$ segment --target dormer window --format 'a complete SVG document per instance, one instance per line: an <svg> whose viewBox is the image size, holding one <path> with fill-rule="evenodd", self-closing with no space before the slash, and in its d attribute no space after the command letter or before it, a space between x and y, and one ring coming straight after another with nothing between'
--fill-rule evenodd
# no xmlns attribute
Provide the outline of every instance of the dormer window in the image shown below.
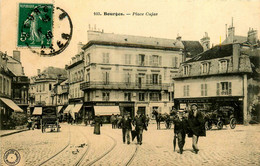
<svg viewBox="0 0 260 166"><path fill-rule="evenodd" d="M226 72L227 70L228 60L220 60L219 63L219 72Z"/></svg>
<svg viewBox="0 0 260 166"><path fill-rule="evenodd" d="M186 76L190 74L190 65L186 65L184 66L183 67L183 75L187 75Z"/></svg>
<svg viewBox="0 0 260 166"><path fill-rule="evenodd" d="M203 73L204 74L209 72L210 65L209 62L203 62L201 65L201 73Z"/></svg>

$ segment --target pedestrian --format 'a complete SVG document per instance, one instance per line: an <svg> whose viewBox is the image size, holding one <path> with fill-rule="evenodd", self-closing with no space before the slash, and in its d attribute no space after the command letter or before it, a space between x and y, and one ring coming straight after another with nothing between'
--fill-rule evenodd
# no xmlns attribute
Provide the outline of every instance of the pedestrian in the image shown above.
<svg viewBox="0 0 260 166"><path fill-rule="evenodd" d="M150 118L149 117L148 113L146 116L146 125L148 128Z"/></svg>
<svg viewBox="0 0 260 166"><path fill-rule="evenodd" d="M126 139L125 139L127 136L127 144L130 144L130 133L132 129L132 121L130 117L131 116L129 116L126 114L125 114L122 119L118 122L122 129L123 143L125 143Z"/></svg>
<svg viewBox="0 0 260 166"><path fill-rule="evenodd" d="M184 116L184 110L179 110L177 113L177 117L176 115L174 119L173 118L174 126L174 149L175 151L176 141L176 137L178 141L178 145L180 154L184 153L183 152L183 148L185 144L185 140L188 123L187 120Z"/></svg>
<svg viewBox="0 0 260 166"><path fill-rule="evenodd" d="M116 118L114 114L113 113L110 119L112 125L112 129L115 129L116 127Z"/></svg>
<svg viewBox="0 0 260 166"><path fill-rule="evenodd" d="M94 123L94 134L99 135L100 135L101 131L100 133L100 126L102 126L102 120L100 116L98 114L96 117L95 115L94 121L95 125Z"/></svg>
<svg viewBox="0 0 260 166"><path fill-rule="evenodd" d="M202 114L198 109L198 108L197 104L192 104L191 107L191 111L189 112L188 119L188 128L189 130L188 137L192 137L192 146L195 153L197 154L199 150L198 147L198 142L199 136L206 136L206 132L204 123L204 119Z"/></svg>
<svg viewBox="0 0 260 166"><path fill-rule="evenodd" d="M145 120L144 116L142 116L140 111L137 111L137 115L134 120L135 129L137 133L137 143L141 145L142 145L142 142L143 138L142 138L144 126L145 126Z"/></svg>
<svg viewBox="0 0 260 166"><path fill-rule="evenodd" d="M121 117L123 116L119 115L117 117L116 125L117 123L117 128L121 128L121 127L118 122L123 118Z"/></svg>

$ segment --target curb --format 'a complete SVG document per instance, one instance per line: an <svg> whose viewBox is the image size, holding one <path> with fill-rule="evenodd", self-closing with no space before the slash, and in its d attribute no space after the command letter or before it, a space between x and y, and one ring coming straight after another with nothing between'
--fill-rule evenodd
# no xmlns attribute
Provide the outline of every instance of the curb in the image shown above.
<svg viewBox="0 0 260 166"><path fill-rule="evenodd" d="M25 129L21 130L9 133L0 135L0 137L3 137L15 134L26 131L28 131L28 129Z"/></svg>

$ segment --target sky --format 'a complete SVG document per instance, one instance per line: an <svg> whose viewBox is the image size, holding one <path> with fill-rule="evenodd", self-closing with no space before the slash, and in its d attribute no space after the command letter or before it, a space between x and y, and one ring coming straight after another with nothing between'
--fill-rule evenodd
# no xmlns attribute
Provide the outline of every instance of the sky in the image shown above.
<svg viewBox="0 0 260 166"><path fill-rule="evenodd" d="M71 0L0 0L0 51L4 52L6 51L8 55L12 55L13 50L19 50L21 53L21 59L25 72L27 76L35 76L38 68L42 70L49 66L64 68L65 64L69 64L71 58L77 54L78 50L77 42L87 43L87 33L89 26L94 27L95 24L97 29L103 29L105 33L110 33L132 35L175 39L178 33L182 38L182 40L195 40L199 41L204 35L206 31L210 38L212 44L216 45L225 39L225 25L229 26L233 16L233 23L236 35L246 36L250 27L259 30L260 26L260 0L162 0L160 1L154 0ZM42 57L33 53L27 48L23 48L17 47L18 15L18 7L19 3L53 3L55 7L59 7L65 10L71 17L73 25L73 34L72 39L68 47L60 54L53 57ZM132 13L128 16L95 16L93 12L113 12ZM133 16L132 12L145 13L157 13L157 16ZM56 32L66 26L60 25L55 23L57 15L54 15L54 28Z"/></svg>

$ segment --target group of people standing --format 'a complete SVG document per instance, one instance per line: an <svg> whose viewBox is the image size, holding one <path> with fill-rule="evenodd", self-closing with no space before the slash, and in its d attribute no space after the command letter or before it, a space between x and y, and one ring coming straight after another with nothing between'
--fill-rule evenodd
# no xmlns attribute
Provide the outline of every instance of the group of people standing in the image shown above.
<svg viewBox="0 0 260 166"><path fill-rule="evenodd" d="M206 136L206 132L204 123L204 119L202 113L198 110L198 106L192 103L190 111L186 114L185 110L178 110L176 115L173 120L174 126L174 148L175 150L176 138L178 141L178 146L181 154L183 153L183 149L185 142L186 134L192 138L192 146L194 153L198 154L199 149L198 146L198 140L200 136ZM143 129L147 130L149 122L149 117L144 115L137 111L137 115L132 119L129 114L122 115L124 117L118 118L112 114L111 118L112 128L121 128L122 130L123 143L130 144L130 132L132 135L132 141L136 135L138 144L142 145L143 137ZM94 120L95 121L94 134L100 134L100 127L102 124L102 120L100 116L96 116Z"/></svg>
<svg viewBox="0 0 260 166"><path fill-rule="evenodd" d="M175 143L176 139L175 141L176 137L178 140L178 144L180 152L181 155L183 152L183 146L184 148L186 134L190 137L192 138L192 146L193 150L197 155L199 150L198 147L198 140L200 136L206 136L206 132L204 123L204 119L202 113L198 110L198 106L196 104L192 104L191 106L191 110L189 112L187 116L183 110L179 110L176 117L173 121L175 126L174 127L174 135L175 133L174 140Z"/></svg>

